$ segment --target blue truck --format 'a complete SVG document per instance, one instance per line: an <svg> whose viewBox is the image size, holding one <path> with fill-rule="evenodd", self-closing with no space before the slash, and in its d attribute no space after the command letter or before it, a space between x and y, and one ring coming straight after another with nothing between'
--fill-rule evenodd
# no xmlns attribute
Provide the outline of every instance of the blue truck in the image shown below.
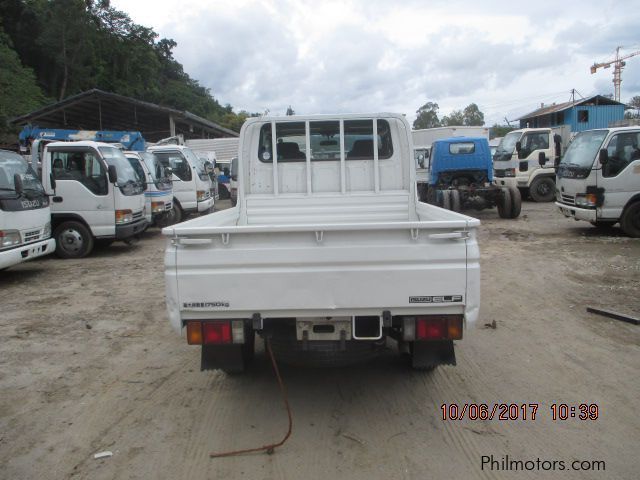
<svg viewBox="0 0 640 480"><path fill-rule="evenodd" d="M521 195L517 188L509 186L500 186L493 184L493 164L487 139L479 137L455 137L434 141L428 155L428 174L425 182L417 187L421 201L455 211L474 209L479 210L496 207L501 218L517 218L521 210Z"/></svg>

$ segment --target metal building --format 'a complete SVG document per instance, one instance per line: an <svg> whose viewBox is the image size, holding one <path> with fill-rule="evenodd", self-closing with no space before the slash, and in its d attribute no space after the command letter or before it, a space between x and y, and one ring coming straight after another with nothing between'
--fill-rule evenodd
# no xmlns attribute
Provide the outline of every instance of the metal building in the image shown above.
<svg viewBox="0 0 640 480"><path fill-rule="evenodd" d="M519 118L521 128L532 128L551 127L570 124L572 133L597 128L605 128L624 118L625 104L600 95L596 95L589 98L558 104L544 106Z"/></svg>

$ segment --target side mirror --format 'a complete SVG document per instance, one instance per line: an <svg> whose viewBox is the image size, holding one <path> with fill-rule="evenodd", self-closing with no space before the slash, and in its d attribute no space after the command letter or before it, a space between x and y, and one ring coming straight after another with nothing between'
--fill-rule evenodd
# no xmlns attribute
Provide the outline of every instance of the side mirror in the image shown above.
<svg viewBox="0 0 640 480"><path fill-rule="evenodd" d="M522 149L522 146L521 141L517 141L516 143L516 147L515 147L517 152L519 153Z"/></svg>
<svg viewBox="0 0 640 480"><path fill-rule="evenodd" d="M55 193L56 185L56 181L53 175L53 173L50 173L50 181L51 187L54 191L54 195Z"/></svg>
<svg viewBox="0 0 640 480"><path fill-rule="evenodd" d="M164 170L165 176L169 178L171 177L173 173L173 169L170 167L165 167Z"/></svg>
<svg viewBox="0 0 640 480"><path fill-rule="evenodd" d="M110 183L115 184L117 183L117 171L115 166L113 165L109 165L108 168L108 178Z"/></svg>
<svg viewBox="0 0 640 480"><path fill-rule="evenodd" d="M539 152L538 159L538 160L540 167L544 167L547 161L546 157L544 152Z"/></svg>
<svg viewBox="0 0 640 480"><path fill-rule="evenodd" d="M15 173L17 174L14 174L14 187L17 195L22 195L24 189L21 175L19 173Z"/></svg>
<svg viewBox="0 0 640 480"><path fill-rule="evenodd" d="M608 151L605 149L601 149L599 152L599 160L601 164L603 166L607 164L609 160Z"/></svg>

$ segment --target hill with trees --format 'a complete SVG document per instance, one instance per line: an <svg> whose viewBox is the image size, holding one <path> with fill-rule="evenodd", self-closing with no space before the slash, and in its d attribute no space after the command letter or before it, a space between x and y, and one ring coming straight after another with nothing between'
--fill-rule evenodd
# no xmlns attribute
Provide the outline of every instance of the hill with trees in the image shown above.
<svg viewBox="0 0 640 480"><path fill-rule="evenodd" d="M188 111L237 131L250 113L242 111L236 114L230 104L222 106L209 90L187 74L180 63L172 55L177 44L173 39L160 38L153 29L134 23L126 13L113 8L108 0L0 0L0 129L0 137L12 133L7 121L34 109L92 88L97 88L146 101Z"/></svg>

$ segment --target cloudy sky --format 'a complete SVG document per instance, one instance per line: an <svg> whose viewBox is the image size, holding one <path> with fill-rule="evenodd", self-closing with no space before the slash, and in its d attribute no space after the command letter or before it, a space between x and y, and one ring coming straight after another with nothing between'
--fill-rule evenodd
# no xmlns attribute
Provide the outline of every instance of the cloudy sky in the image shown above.
<svg viewBox="0 0 640 480"><path fill-rule="evenodd" d="M387 111L405 113L413 121L417 109L429 100L440 105L440 118L475 101L485 114L486 124L503 123L546 104L569 101L573 88L582 96L613 93L612 68L590 74L590 65L612 59L618 45L624 55L640 50L640 6L637 1L575 0L519 2L487 1L291 0L112 0L112 5L128 13L135 22L153 28L162 37L173 38L178 44L173 56L184 65L185 71L209 89L221 104L231 104L235 110L284 114L289 104L298 114ZM622 102L640 94L640 55L628 60L622 75Z"/></svg>

